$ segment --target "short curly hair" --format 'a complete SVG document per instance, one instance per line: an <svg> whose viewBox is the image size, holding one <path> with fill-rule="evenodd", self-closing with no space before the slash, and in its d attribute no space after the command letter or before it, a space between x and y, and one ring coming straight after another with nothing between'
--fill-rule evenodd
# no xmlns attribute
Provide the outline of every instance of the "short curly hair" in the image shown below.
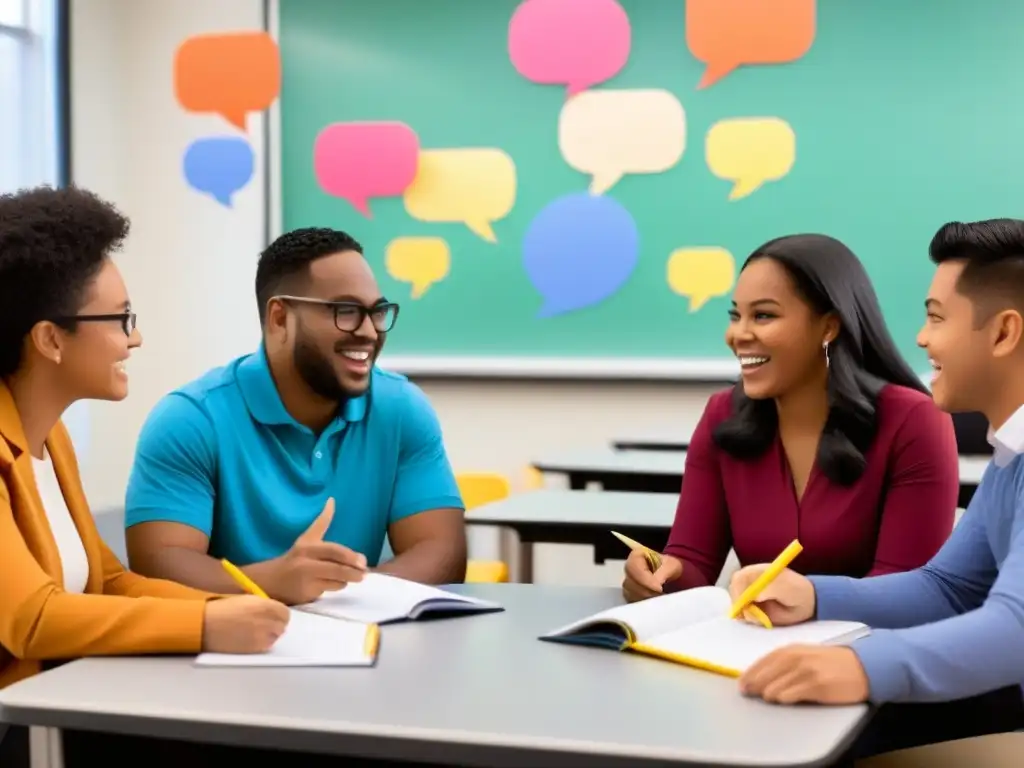
<svg viewBox="0 0 1024 768"><path fill-rule="evenodd" d="M130 221L113 206L89 191L74 187L59 188L39 187L0 196L0 379L13 375L21 365L25 337L38 322L76 314L84 302L91 284L109 256L120 248L130 229Z"/></svg>
<svg viewBox="0 0 1024 768"><path fill-rule="evenodd" d="M267 303L272 297L281 293L286 284L295 278L307 274L310 263L326 256L345 251L363 252L362 245L345 232L328 228L300 228L284 234L272 242L260 255L256 274L255 289L261 326L265 323Z"/></svg>

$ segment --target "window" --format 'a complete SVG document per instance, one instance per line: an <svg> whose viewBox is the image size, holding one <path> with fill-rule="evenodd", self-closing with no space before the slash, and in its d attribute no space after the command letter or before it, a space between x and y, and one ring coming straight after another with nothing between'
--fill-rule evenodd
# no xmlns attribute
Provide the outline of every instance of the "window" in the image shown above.
<svg viewBox="0 0 1024 768"><path fill-rule="evenodd" d="M61 111L61 80L58 63L61 59L60 18L62 2L58 0L0 0L0 192L8 192L26 187L64 182L63 160L65 141Z"/></svg>

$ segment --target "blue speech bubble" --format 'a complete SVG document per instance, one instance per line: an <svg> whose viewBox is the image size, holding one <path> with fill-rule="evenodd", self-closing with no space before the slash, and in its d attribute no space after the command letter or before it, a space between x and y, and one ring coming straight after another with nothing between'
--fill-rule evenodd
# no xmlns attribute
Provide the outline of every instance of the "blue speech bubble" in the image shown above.
<svg viewBox="0 0 1024 768"><path fill-rule="evenodd" d="M184 176L189 185L198 191L209 194L226 207L232 207L232 196L247 185L253 177L255 163L253 150L247 139L236 137L209 137L194 141L186 150L183 160Z"/></svg>
<svg viewBox="0 0 1024 768"><path fill-rule="evenodd" d="M594 305L612 296L620 290L632 274L639 259L639 233L633 217L621 204L609 197L578 193L557 198L540 211L530 224L523 239L523 262L528 278L545 300L537 317L550 317Z"/></svg>

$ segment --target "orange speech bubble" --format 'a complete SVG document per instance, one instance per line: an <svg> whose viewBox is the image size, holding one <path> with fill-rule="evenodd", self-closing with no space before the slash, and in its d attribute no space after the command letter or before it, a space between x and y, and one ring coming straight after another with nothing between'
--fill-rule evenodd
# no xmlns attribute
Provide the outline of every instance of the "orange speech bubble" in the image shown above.
<svg viewBox="0 0 1024 768"><path fill-rule="evenodd" d="M174 78L176 98L186 111L221 114L229 123L245 131L248 112L266 110L279 95L281 82L280 56L276 42L265 32L240 32L234 33L200 35L189 38L178 47L174 63Z"/></svg>
<svg viewBox="0 0 1024 768"><path fill-rule="evenodd" d="M742 65L779 64L796 61L807 53L814 41L816 32L816 0L686 0L686 39L690 53L707 66L697 88L706 88Z"/></svg>

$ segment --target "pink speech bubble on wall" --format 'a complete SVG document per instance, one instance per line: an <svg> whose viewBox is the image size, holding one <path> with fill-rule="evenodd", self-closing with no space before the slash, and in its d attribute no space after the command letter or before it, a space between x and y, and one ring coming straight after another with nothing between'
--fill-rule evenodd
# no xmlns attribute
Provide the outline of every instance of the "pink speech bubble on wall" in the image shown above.
<svg viewBox="0 0 1024 768"><path fill-rule="evenodd" d="M419 149L419 138L410 126L401 122L384 121L379 122L344 122L327 125L317 136L314 146L314 172L319 185L327 194L345 199L365 217L372 218L368 201L375 197L401 196L416 177Z"/></svg>
<svg viewBox="0 0 1024 768"><path fill-rule="evenodd" d="M631 30L628 16L617 0L526 0L516 8L510 21L508 41L510 59L516 70L526 79L539 84L565 84L569 96L613 78L625 65L629 58L631 46Z"/></svg>

